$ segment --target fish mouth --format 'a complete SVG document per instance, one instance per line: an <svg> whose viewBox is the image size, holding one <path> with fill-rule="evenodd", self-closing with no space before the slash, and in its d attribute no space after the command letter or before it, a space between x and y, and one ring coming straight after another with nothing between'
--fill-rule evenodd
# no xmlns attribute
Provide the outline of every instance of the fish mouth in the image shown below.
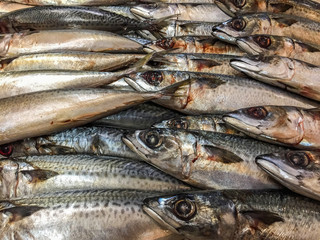
<svg viewBox="0 0 320 240"><path fill-rule="evenodd" d="M263 156L258 156L255 161L256 161L256 164L271 176L275 179L282 184L286 186L291 185L293 184L298 186L299 185L299 181L296 177L300 175L299 172L292 168L288 167L280 161L276 160L271 157L267 155L261 155Z"/></svg>
<svg viewBox="0 0 320 240"><path fill-rule="evenodd" d="M262 51L259 51L259 48L254 48L254 45L250 44L248 44L245 40L239 39L237 39L236 42L237 46L244 51L252 55L258 55L262 53Z"/></svg>
<svg viewBox="0 0 320 240"><path fill-rule="evenodd" d="M248 58L237 58L239 59L234 59L230 60L230 65L237 70L240 71L247 73L253 72L255 73L259 73L261 70L260 66L259 68L260 62L261 61L255 61Z"/></svg>
<svg viewBox="0 0 320 240"><path fill-rule="evenodd" d="M234 44L236 43L236 38L231 36L219 29L219 27L213 27L211 35L214 37L215 37L221 40L229 43Z"/></svg>
<svg viewBox="0 0 320 240"><path fill-rule="evenodd" d="M256 135L262 134L262 131L258 129L258 125L256 126L247 124L247 123L242 120L241 121L242 113L232 112L224 115L223 115L222 119L228 124L237 129L240 131L243 131L247 133L258 134Z"/></svg>
<svg viewBox="0 0 320 240"><path fill-rule="evenodd" d="M147 156L148 152L144 147L139 141L139 138L136 138L136 133L132 133L134 134L124 134L124 136L122 136L122 140L130 149L131 150L140 156L143 160L148 161L148 160Z"/></svg>

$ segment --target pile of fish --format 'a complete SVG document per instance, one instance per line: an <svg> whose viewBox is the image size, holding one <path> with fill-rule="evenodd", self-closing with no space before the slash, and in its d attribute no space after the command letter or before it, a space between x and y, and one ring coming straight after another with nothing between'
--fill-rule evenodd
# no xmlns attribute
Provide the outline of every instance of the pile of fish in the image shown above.
<svg viewBox="0 0 320 240"><path fill-rule="evenodd" d="M0 6L0 239L64 240L97 239L175 240L230 239L319 240L320 233L320 0L314 0L108 0L2 0Z"/></svg>

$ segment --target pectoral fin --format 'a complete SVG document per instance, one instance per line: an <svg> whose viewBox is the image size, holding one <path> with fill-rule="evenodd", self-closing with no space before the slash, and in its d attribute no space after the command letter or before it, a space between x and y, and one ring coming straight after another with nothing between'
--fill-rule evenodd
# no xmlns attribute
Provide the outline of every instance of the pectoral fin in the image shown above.
<svg viewBox="0 0 320 240"><path fill-rule="evenodd" d="M266 225L271 225L276 222L284 222L284 220L282 217L275 213L266 211L244 211L246 212L240 212L246 217L253 220L253 224L254 223L252 227L257 227L262 223Z"/></svg>
<svg viewBox="0 0 320 240"><path fill-rule="evenodd" d="M36 206L18 206L14 207L1 210L0 212L2 212L11 213L10 220L10 222L13 222L18 221L22 219L31 215L41 209L42 209L42 207Z"/></svg>
<svg viewBox="0 0 320 240"><path fill-rule="evenodd" d="M58 175L58 173L53 171L48 170L44 170L38 169L37 170L23 171L21 171L22 174L28 178L30 183L35 183L45 181L57 175Z"/></svg>
<svg viewBox="0 0 320 240"><path fill-rule="evenodd" d="M244 160L232 152L221 148L210 145L204 145L203 147L205 150L207 154L209 159L213 161L229 164L241 162Z"/></svg>

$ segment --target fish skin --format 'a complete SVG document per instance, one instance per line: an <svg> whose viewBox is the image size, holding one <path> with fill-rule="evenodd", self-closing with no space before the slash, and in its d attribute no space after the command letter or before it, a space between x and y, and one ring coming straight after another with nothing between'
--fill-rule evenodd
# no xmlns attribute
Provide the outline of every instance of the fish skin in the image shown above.
<svg viewBox="0 0 320 240"><path fill-rule="evenodd" d="M320 184L319 180L320 174L320 157L319 152L305 151L286 151L286 152L267 154L256 157L256 163L265 171L276 180L291 190L295 192L314 199L320 201Z"/></svg>
<svg viewBox="0 0 320 240"><path fill-rule="evenodd" d="M218 132L222 133L239 135L244 136L244 134L237 130L225 124L225 123L222 119L222 115L200 115L198 116L182 116L174 118L168 119L170 120L163 120L163 121L153 125L153 127L158 128L168 128L178 130L182 129L183 130L201 131Z"/></svg>
<svg viewBox="0 0 320 240"><path fill-rule="evenodd" d="M38 6L45 6L47 5L52 6L50 5L59 6L81 6L79 5L86 6L90 6L109 5L116 5L121 4L128 3L128 1L120 0L59 0L61 1L53 0L11 0L14 2L24 4L28 4Z"/></svg>
<svg viewBox="0 0 320 240"><path fill-rule="evenodd" d="M141 158L129 149L121 140L121 138L125 131L120 129L101 127L82 127L74 128L55 134L31 138L23 139L23 140L0 146L0 155L4 158L10 157L14 158L23 156L42 155L73 154L84 154L105 155L117 157L135 159L137 160Z"/></svg>
<svg viewBox="0 0 320 240"><path fill-rule="evenodd" d="M152 42L145 45L144 48L145 51L150 52L154 51L158 52L166 50L170 50L171 52L178 53L193 53L214 54L218 54L235 55L239 56L245 54L239 48L227 43L218 40L211 37L199 37L187 36L185 37L181 37L163 38Z"/></svg>
<svg viewBox="0 0 320 240"><path fill-rule="evenodd" d="M56 155L50 156L37 156L23 157L5 160L0 160L0 176L1 180L0 187L0 199L6 199L30 196L36 194L41 194L47 192L55 192L68 190L95 189L132 189L150 191L167 191L190 190L189 186L151 166L141 161L107 156L79 155Z"/></svg>
<svg viewBox="0 0 320 240"><path fill-rule="evenodd" d="M292 38L307 44L313 45L319 47L320 37L319 31L320 27L320 22L315 22L305 18L300 18L295 16L276 14L258 13L256 14L244 15L240 17L236 17L230 20L217 25L212 29L212 35L222 40L235 44L236 38L259 34L265 34L269 35L282 36Z"/></svg>
<svg viewBox="0 0 320 240"><path fill-rule="evenodd" d="M65 89L61 90L53 90L20 95L8 98L0 99L0 110L3 115L0 124L0 144L8 143L30 137L38 136L64 130L73 127L80 126L106 116L117 112L146 101L162 96L162 93L144 93L124 91L114 91L106 89Z"/></svg>
<svg viewBox="0 0 320 240"><path fill-rule="evenodd" d="M207 75L201 75L197 78L189 79L185 79L172 95L162 99L154 100L154 102L161 105L180 112L191 115L204 114L220 114L236 110L240 108L271 104L284 106L289 105L306 108L312 108L319 107L318 103L289 92L248 78L243 78L239 77L215 74L209 74ZM128 84L139 91L150 91L149 88L158 89L162 87L155 82L141 82L127 81ZM162 85L168 84L165 80ZM187 73L184 77L191 76ZM184 79L181 76L179 79Z"/></svg>
<svg viewBox="0 0 320 240"><path fill-rule="evenodd" d="M124 134L123 141L145 161L171 175L193 186L203 189L256 189L277 188L281 187L265 173L259 169L255 162L255 157L262 154L273 152L283 151L284 148L243 137L234 135L220 133L206 132L196 132L180 131L169 129L151 129L147 130L138 130L133 133Z"/></svg>
<svg viewBox="0 0 320 240"><path fill-rule="evenodd" d="M303 43L290 38L278 36L264 35L255 35L236 39L236 42L239 47L250 55L256 55L271 56L275 55L285 57L292 58L306 62L315 65L320 65L320 48Z"/></svg>
<svg viewBox="0 0 320 240"><path fill-rule="evenodd" d="M0 56L8 58L11 57L16 57L25 54L31 54L44 52L65 51L111 52L141 52L142 46L136 42L123 37L117 34L103 31L87 30L53 30L49 31L43 30L43 31L15 33L11 34L6 34L1 37L0 46Z"/></svg>
<svg viewBox="0 0 320 240"><path fill-rule="evenodd" d="M314 21L320 21L320 4L314 1L308 0L253 0L239 1L240 5L235 4L236 1L232 0L217 0L217 5L226 13L231 16L239 15L237 16L253 13L265 12L270 13L285 14L300 17L307 18Z"/></svg>
<svg viewBox="0 0 320 240"><path fill-rule="evenodd" d="M160 226L156 223L146 214L142 210L142 200L148 196L154 196L154 192L127 190L85 190L81 191L69 191L36 195L30 198L24 198L1 202L1 217L2 223L0 233L0 237L5 240L24 239L38 240L51 239L68 239L72 240L81 239L104 239L108 240L115 239L155 239L171 235L171 233Z"/></svg>
<svg viewBox="0 0 320 240"><path fill-rule="evenodd" d="M9 12L15 11L21 9L33 7L34 6L22 4L12 2L8 2L2 1L0 3L0 16L4 15Z"/></svg>
<svg viewBox="0 0 320 240"><path fill-rule="evenodd" d="M236 69L243 72L249 76L260 81L283 88L292 92L294 92L308 98L318 101L320 101L319 74L320 76L320 66L316 66L305 62L289 58L276 56L269 56L271 57L253 58L249 58L245 57L234 60L231 60L230 65Z"/></svg>
<svg viewBox="0 0 320 240"><path fill-rule="evenodd" d="M15 58L11 58L0 60L0 71L19 71L42 70L62 70L85 71L109 71L118 69L126 66L146 56L145 54L114 54L94 52L86 52L69 51L65 52L45 53L32 54L19 56Z"/></svg>
<svg viewBox="0 0 320 240"><path fill-rule="evenodd" d="M144 129L149 128L155 123L162 120L180 116L179 112L175 112L157 105L148 103L144 103L139 105L120 112L116 114L105 117L94 122L92 124L96 126L109 126L121 128L138 129Z"/></svg>
<svg viewBox="0 0 320 240"><path fill-rule="evenodd" d="M200 240L209 239L229 240L232 239L238 240L243 239L300 240L317 240L319 235L320 207L319 202L287 191L267 190L257 191L241 190L224 190L222 191L203 191L173 194L159 196L145 199L143 209L152 217L163 226L171 230L182 234L192 239Z"/></svg>
<svg viewBox="0 0 320 240"><path fill-rule="evenodd" d="M86 29L119 32L142 29L151 30L156 30L158 22L156 21L140 21L133 19L111 12L105 11L101 9L93 7L75 6L37 6L32 8L23 9L8 13L0 17L0 33L13 33L28 30L47 30L70 29Z"/></svg>
<svg viewBox="0 0 320 240"><path fill-rule="evenodd" d="M312 150L319 150L320 144L318 134L320 127L319 108L307 109L289 106L260 106L256 107L241 109L224 115L223 120L235 128L255 138L265 141L279 144L301 149Z"/></svg>
<svg viewBox="0 0 320 240"><path fill-rule="evenodd" d="M170 19L186 21L221 22L231 18L223 12L219 8L216 4L174 4L158 3L153 4L141 4L134 6L130 9L133 14L139 17L146 19L159 19L165 17L171 17Z"/></svg>

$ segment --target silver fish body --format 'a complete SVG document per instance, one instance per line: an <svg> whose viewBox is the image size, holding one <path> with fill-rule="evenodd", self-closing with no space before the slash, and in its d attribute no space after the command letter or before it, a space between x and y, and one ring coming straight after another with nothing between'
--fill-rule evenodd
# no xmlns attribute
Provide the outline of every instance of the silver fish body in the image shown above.
<svg viewBox="0 0 320 240"><path fill-rule="evenodd" d="M318 227L320 219L320 206L317 201L285 191L268 190L256 191L223 190L225 191L204 191L164 195L146 199L143 207L145 211L164 227L192 239L200 240L208 239L229 240L233 239L237 240L244 239L301 240L317 240L320 233Z"/></svg>
<svg viewBox="0 0 320 240"><path fill-rule="evenodd" d="M283 150L283 148L273 145L234 135L219 133L178 131L170 129L151 129L147 130L138 130L133 133L124 134L123 141L144 160L171 175L194 186L204 189L256 189L279 188L279 185L274 182L268 175L259 169L255 162L255 157L264 153L277 152Z"/></svg>
<svg viewBox="0 0 320 240"><path fill-rule="evenodd" d="M187 190L191 188L174 178L141 161L105 156L79 155L55 155L51 156L37 156L23 157L5 160L0 161L1 170L0 199L7 199L35 195L50 192L54 192L70 190L93 189L132 189L150 191L170 191Z"/></svg>
<svg viewBox="0 0 320 240"><path fill-rule="evenodd" d="M317 200L320 201L320 185L319 181L320 173L320 167L319 163L320 157L319 152L303 151L287 151L285 152L268 154L259 156L256 159L256 163L265 171L276 180L291 190L298 193Z"/></svg>
<svg viewBox="0 0 320 240"><path fill-rule="evenodd" d="M255 138L265 141L285 145L296 148L315 150L319 150L320 144L318 136L320 129L320 120L319 116L320 112L318 108L312 109L306 109L289 106L260 106L256 107L242 109L226 114L223 118L227 123L239 130Z"/></svg>
<svg viewBox="0 0 320 240"><path fill-rule="evenodd" d="M278 36L264 35L256 35L252 36L237 38L236 42L239 47L250 55L256 55L271 56L275 55L285 57L292 58L306 62L315 65L320 65L320 48L303 43L290 38Z"/></svg>
<svg viewBox="0 0 320 240"><path fill-rule="evenodd" d="M320 101L320 89L319 84L320 66L311 65L311 64L297 60L284 57L272 56L259 59L255 59L245 57L230 61L231 66L238 70L243 72L249 76L266 83L281 87L309 98L315 100Z"/></svg>
<svg viewBox="0 0 320 240"><path fill-rule="evenodd" d="M127 3L129 1L119 0L62 0L58 1L54 0L10 0L17 3L34 5L37 6L51 5L55 5L60 6L58 5L67 6L77 6L84 5L82 6L110 5L114 5Z"/></svg>
<svg viewBox="0 0 320 240"><path fill-rule="evenodd" d="M1 239L10 240L14 240L18 237L22 239L40 240L45 239L68 239L72 240L81 239L104 239L108 240L115 239L155 239L171 235L170 231L166 231L155 222L146 214L142 210L142 203L143 199L149 196L154 196L154 192L139 191L131 190L80 190L78 191L69 191L36 195L30 198L23 198L6 201L1 201L1 217L2 223L0 233Z"/></svg>

